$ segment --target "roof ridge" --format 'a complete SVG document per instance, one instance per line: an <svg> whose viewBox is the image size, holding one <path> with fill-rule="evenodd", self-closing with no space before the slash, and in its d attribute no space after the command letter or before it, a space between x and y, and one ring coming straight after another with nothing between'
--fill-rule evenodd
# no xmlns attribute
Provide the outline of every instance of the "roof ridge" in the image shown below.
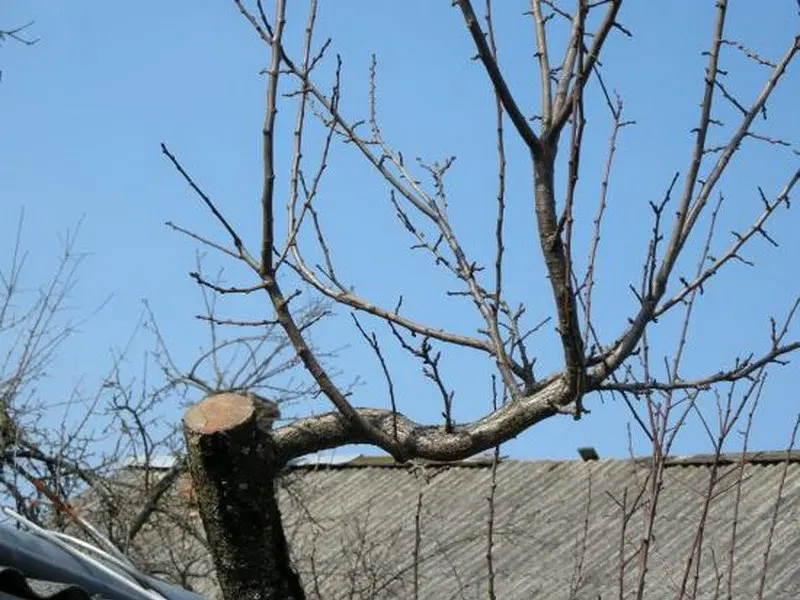
<svg viewBox="0 0 800 600"><path fill-rule="evenodd" d="M783 451L756 451L744 453L738 452L723 453L716 455L711 453L668 456L665 460L666 466L685 466L719 464L735 464L744 461L751 464L780 464L787 461L791 463L800 462L800 450ZM377 468L408 468L408 463L398 463L389 455L356 455L347 459L333 462L322 460L316 462L309 460L291 465L292 469L310 470L323 468L332 469ZM428 467L455 468L480 468L490 467L494 461L492 457L479 456L471 459L456 461L415 461L415 463ZM500 463L568 463L584 462L579 458L571 459L519 459L505 456L500 459ZM631 458L610 457L588 462L618 463L623 462L648 462L653 460L653 456L638 456Z"/></svg>

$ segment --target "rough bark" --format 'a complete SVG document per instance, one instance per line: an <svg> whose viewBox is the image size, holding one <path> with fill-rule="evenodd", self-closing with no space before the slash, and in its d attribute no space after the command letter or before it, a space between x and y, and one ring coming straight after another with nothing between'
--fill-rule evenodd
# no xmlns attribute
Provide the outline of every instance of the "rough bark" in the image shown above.
<svg viewBox="0 0 800 600"><path fill-rule="evenodd" d="M292 568L275 491L276 470L274 444L265 426L269 419L260 418L270 408L254 396L225 393L211 396L189 409L184 418L184 430L194 488L207 537L211 548L220 585L226 600L305 599L299 578Z"/></svg>

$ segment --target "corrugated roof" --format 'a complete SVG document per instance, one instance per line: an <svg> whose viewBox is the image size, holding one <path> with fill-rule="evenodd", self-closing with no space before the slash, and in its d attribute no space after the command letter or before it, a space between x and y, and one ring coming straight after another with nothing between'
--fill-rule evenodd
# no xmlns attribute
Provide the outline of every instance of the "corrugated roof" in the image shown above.
<svg viewBox="0 0 800 600"><path fill-rule="evenodd" d="M742 453L728 453L718 457L713 454L698 454L682 456L669 457L666 461L668 465L708 465L717 462L720 464L737 464L741 462L744 457L749 464L775 464L787 462L793 463L800 462L800 451L764 451L760 452L750 452L743 456Z"/></svg>
<svg viewBox="0 0 800 600"><path fill-rule="evenodd" d="M491 469L452 465L427 468L416 474L378 466L306 472L299 480L304 509L314 520L304 518L298 506L284 511L301 572L307 580L315 572L323 574L321 589L323 598L348 598L353 578L385 582L379 596L359 595L355 597L407 598L413 569L417 499L422 495L420 554L420 597L435 598L486 597L486 545ZM649 474L643 462L605 460L586 462L577 461L505 462L498 466L495 505L496 544L494 558L498 598L567 598L572 583L578 598L618 597L622 504L632 504ZM710 471L706 458L674 461L667 469L653 541L646 598L675 598L685 568L687 553L694 538ZM755 598L758 580L783 464L763 457L761 461L744 465L733 578L735 597ZM800 467L794 459L789 467L780 516L774 535L765 598L800 598ZM709 516L702 554L699 598L711 597L716 581L712 560L726 564L731 537L738 463L726 459ZM630 520L623 551L626 560L635 554L642 536L643 506ZM636 574L635 561L629 565L623 578L625 589L632 591ZM370 576L357 575L359 568Z"/></svg>
<svg viewBox="0 0 800 600"><path fill-rule="evenodd" d="M487 594L487 534L492 472L490 460L442 464L431 463L401 468L389 458L360 456L337 464L294 466L283 480L280 495L285 526L295 560L310 598L383 600L412 598L416 559L420 598L485 598ZM604 459L588 461L502 461L496 474L493 560L496 596L505 600L536 598L575 600L619 597L620 580L629 598L634 588L646 506L650 461ZM800 453L777 452L749 455L743 464L741 455L727 455L717 462L718 475L702 544L697 598L712 598L718 583L725 592L738 490L740 494L731 580L734 598L755 598L781 478L787 468L778 521L773 534L764 598L800 599ZM695 535L714 461L706 454L668 459L651 546L646 599L676 598ZM161 528L140 539L141 550L153 560L160 555L208 558L200 544L171 535ZM214 596L214 579L198 577L191 581L197 591ZM622 533L623 506L629 510L624 537ZM197 515L183 508L182 514L199 525Z"/></svg>

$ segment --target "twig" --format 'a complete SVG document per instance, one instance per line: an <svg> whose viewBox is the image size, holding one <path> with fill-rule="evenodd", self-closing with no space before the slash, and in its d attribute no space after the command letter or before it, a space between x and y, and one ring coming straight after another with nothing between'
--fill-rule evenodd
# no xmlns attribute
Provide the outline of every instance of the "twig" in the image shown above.
<svg viewBox="0 0 800 600"><path fill-rule="evenodd" d="M395 416L397 413L397 405L394 390L394 386L388 366L380 347L377 336L374 332L370 335L366 332L358 320L355 314L350 313L357 328L372 349L378 359L385 377L389 394L392 412ZM393 424L393 436L397 441L397 421L395 417Z"/></svg>

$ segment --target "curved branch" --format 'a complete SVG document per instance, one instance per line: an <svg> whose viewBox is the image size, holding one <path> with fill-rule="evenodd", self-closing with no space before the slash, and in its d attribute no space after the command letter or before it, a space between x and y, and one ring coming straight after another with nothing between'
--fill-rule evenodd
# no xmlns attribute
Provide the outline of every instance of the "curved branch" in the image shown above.
<svg viewBox="0 0 800 600"><path fill-rule="evenodd" d="M557 414L574 414L567 408L575 398L563 376L557 375L545 381L534 393L510 402L483 418L466 425L456 426L449 433L442 427L422 425L390 410L363 408L354 408L360 419L368 422L373 430L379 431L392 442L391 449L402 456L446 462L460 460L492 448L518 435L531 426ZM318 451L344 445L371 442L362 430L349 419L337 413L329 413L302 419L272 432L279 464L284 464L293 458Z"/></svg>
<svg viewBox="0 0 800 600"><path fill-rule="evenodd" d="M383 308L350 292L344 292L325 285L302 260L298 253L294 254L295 262L289 263L301 277L304 281L329 298L337 302L404 328L409 331L436 340L455 345L477 349L497 358L493 342L438 329L412 320L397 313ZM525 369L509 356L506 356L513 372L518 376L524 379L526 375Z"/></svg>

